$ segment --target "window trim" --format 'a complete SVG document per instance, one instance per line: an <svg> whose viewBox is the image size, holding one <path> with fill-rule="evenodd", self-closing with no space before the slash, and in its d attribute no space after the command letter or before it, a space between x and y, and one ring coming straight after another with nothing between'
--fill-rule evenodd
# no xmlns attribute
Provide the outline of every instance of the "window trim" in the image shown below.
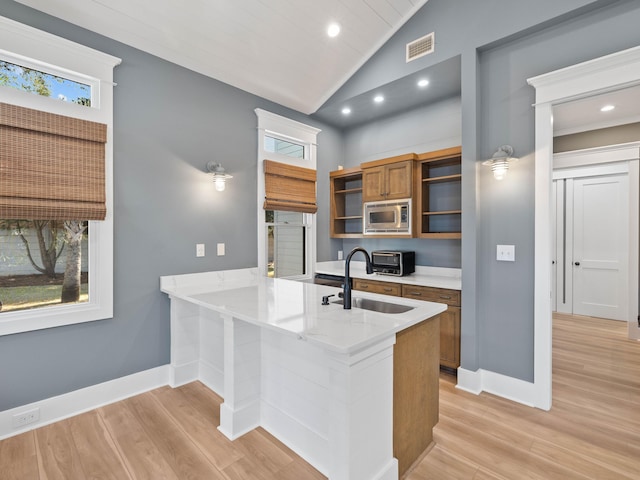
<svg viewBox="0 0 640 480"><path fill-rule="evenodd" d="M321 130L270 112L257 108L255 112L258 118L258 127L257 178L258 182L257 193L257 219L258 271L261 276L267 276L267 242L266 235L267 227L263 208L265 195L264 160L268 159L291 165L317 170L317 135ZM303 218L307 229L306 242L305 275L292 277L286 277L292 279L307 279L312 278L315 268L316 258L316 228L315 215L305 213ZM297 158L270 152L264 150L264 135L285 139L303 145L305 154L303 158Z"/></svg>
<svg viewBox="0 0 640 480"><path fill-rule="evenodd" d="M73 80L80 77L84 83L90 81L92 103L91 107L60 101L54 98L43 97L9 87L0 87L0 101L25 107L107 124L107 141L105 145L105 182L107 213L105 221L89 221L89 301L85 303L52 306L39 309L0 313L0 335L5 335L104 319L113 317L113 85L113 68L122 62L115 57L0 16L0 58L29 67L33 66L49 73Z"/></svg>

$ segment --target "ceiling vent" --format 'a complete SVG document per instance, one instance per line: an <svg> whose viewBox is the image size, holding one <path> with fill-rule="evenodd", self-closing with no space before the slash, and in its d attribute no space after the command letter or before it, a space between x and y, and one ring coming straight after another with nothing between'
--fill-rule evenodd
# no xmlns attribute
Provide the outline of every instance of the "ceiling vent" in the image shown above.
<svg viewBox="0 0 640 480"><path fill-rule="evenodd" d="M409 62L428 54L432 53L434 50L434 32L431 33L411 42L406 45L406 62Z"/></svg>

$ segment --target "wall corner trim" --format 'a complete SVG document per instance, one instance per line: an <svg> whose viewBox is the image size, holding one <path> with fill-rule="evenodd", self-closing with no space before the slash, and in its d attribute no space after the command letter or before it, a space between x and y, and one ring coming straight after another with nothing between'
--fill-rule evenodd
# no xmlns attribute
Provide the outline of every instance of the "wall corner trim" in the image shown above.
<svg viewBox="0 0 640 480"><path fill-rule="evenodd" d="M458 377L458 383L455 388L477 395L482 392L486 392L532 407L536 407L535 400L535 391L533 383L525 381L483 369L472 371L460 367L457 371Z"/></svg>
<svg viewBox="0 0 640 480"><path fill-rule="evenodd" d="M150 369L46 399L0 412L0 440L14 436L58 421L113 403L154 389L169 384L169 364ZM21 428L12 428L12 416L35 408L40 408L40 420Z"/></svg>

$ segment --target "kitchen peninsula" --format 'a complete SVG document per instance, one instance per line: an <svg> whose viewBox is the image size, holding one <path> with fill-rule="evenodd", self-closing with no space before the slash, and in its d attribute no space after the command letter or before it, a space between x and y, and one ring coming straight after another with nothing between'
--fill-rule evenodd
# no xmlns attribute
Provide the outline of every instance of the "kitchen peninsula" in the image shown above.
<svg viewBox="0 0 640 480"><path fill-rule="evenodd" d="M359 308L344 310L331 296L323 306L323 297L338 294L339 288L285 280L259 277L256 269L236 270L161 277L161 290L171 298L171 385L175 387L198 379L225 399L221 406L219 430L232 440L259 426L263 427L290 447L331 480L396 480L431 442L431 429L438 420L438 356L439 314L446 310L446 305L358 292L356 296L409 307L408 312L385 314ZM419 406L398 407L403 402L420 402ZM394 435L396 427L403 429L402 434ZM415 439L410 430L416 425ZM412 393L417 386L423 390Z"/></svg>

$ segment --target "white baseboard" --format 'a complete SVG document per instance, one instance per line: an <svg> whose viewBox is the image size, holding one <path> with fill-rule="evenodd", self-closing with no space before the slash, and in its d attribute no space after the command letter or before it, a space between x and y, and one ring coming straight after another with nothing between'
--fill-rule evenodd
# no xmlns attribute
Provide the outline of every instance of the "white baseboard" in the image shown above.
<svg viewBox="0 0 640 480"><path fill-rule="evenodd" d="M535 391L533 383L525 381L486 370L480 369L476 371L470 371L459 367L457 371L458 377L458 383L455 387L477 395L484 391L531 407L535 407Z"/></svg>
<svg viewBox="0 0 640 480"><path fill-rule="evenodd" d="M169 364L158 367L81 389L61 395L0 412L0 440L13 436L83 413L168 384L170 375ZM13 416L39 407L39 420L21 427L13 428Z"/></svg>
<svg viewBox="0 0 640 480"><path fill-rule="evenodd" d="M170 371L169 376L169 384L172 388L176 388L199 379L199 364L196 360L192 362L187 363L177 366L169 366Z"/></svg>

